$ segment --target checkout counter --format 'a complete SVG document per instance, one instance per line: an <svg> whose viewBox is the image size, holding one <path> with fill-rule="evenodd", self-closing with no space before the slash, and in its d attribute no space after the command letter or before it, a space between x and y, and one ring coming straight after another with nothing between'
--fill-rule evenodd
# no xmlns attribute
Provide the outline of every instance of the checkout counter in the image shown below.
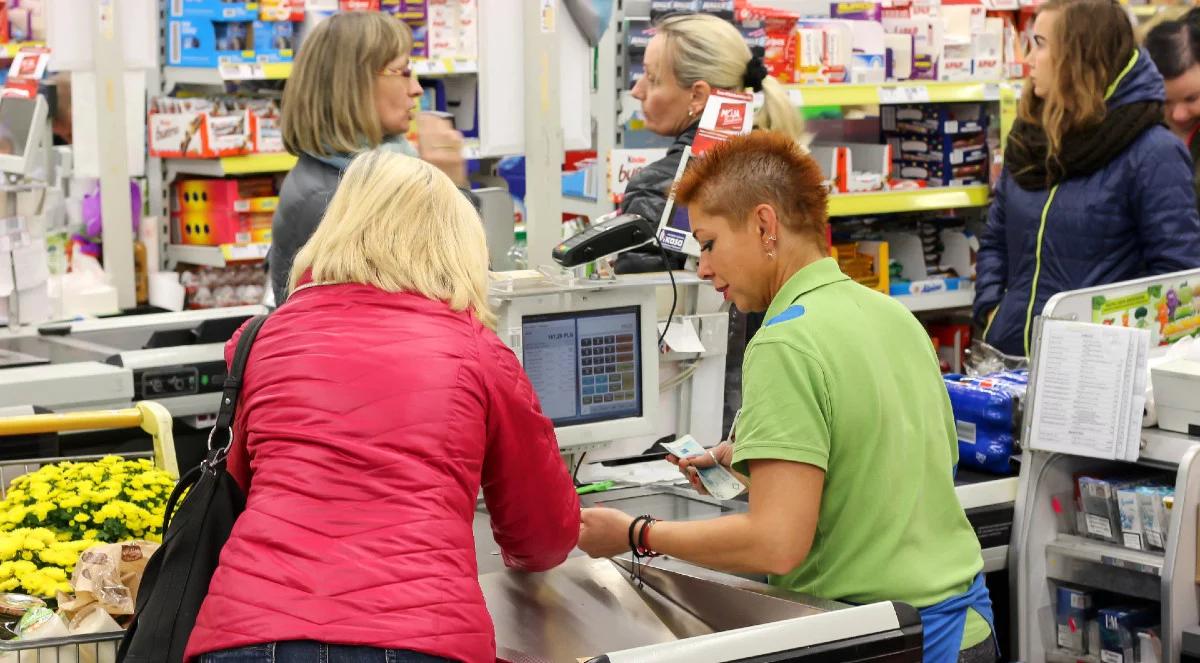
<svg viewBox="0 0 1200 663"><path fill-rule="evenodd" d="M474 522L480 582L495 624L500 658L515 662L580 661L920 661L922 625L915 609L903 604L846 605L779 591L757 578L724 574L668 559L656 559L642 571L642 585L631 582L630 560L591 560L578 551L561 567L536 575L505 571L481 503ZM497 331L522 361L568 460L622 438L659 435L659 361L680 361L680 354L658 355L658 283L620 279L613 281L506 283L492 287L500 320ZM223 344L245 319L264 311L259 306L234 309L134 316L0 333L0 413L14 405L56 411L126 406L137 400L153 399L198 430L215 412L224 369ZM634 513L679 520L711 518L748 509L745 499L722 502L669 482L641 483L583 497L584 505L602 504ZM988 570L1003 568L1015 491L1002 480L963 474L960 496L984 544ZM680 400L711 398L724 388L718 375L680 390ZM623 472L665 463L660 459L639 459L641 463L593 463L584 468ZM697 334L723 364L724 334L705 330L703 321ZM693 310L683 314L723 325L724 312ZM188 454L180 449L180 465L188 464Z"/></svg>
<svg viewBox="0 0 1200 663"><path fill-rule="evenodd" d="M627 557L610 560L588 558L578 550L562 565L546 573L526 574L505 571L492 538L487 516L480 507L474 526L481 586L495 626L499 659L516 663L591 661L595 663L733 661L921 661L922 631L918 611L904 604L887 602L863 606L852 606L782 591L756 579L717 572L668 558L658 558L641 568L641 584L631 579L632 561ZM584 506L605 505L635 513L654 513L664 518L683 520L708 518L749 508L744 501L721 502L695 493L687 487L657 486L622 488L580 498Z"/></svg>
<svg viewBox="0 0 1200 663"><path fill-rule="evenodd" d="M511 661L798 661L921 660L921 628L918 613L908 605L887 603L856 607L779 591L758 578L719 573L670 559L655 559L643 572L644 587L631 582L630 559L591 560L577 550L563 566L539 575L505 572L482 505L476 515L475 532L480 579L495 624L500 658ZM618 437L662 434L656 418L660 363L679 359L678 353L658 354L654 322L663 317L653 292L657 285L634 279L602 281L536 280L493 287L500 335L522 361L547 416L554 421L562 453L572 461ZM696 494L672 469L658 455L585 464L579 480L611 480L618 487L582 497L584 505L606 505L633 515L648 513L665 520L702 520L749 509L744 495L728 502ZM985 570L1004 572L1017 480L960 471L958 494L985 549ZM680 399L724 389L720 375L712 382L694 381ZM691 309L678 319L696 319L713 313ZM726 337L697 330L706 344ZM1006 577L992 591L1007 594ZM678 434L693 432L676 425Z"/></svg>
<svg viewBox="0 0 1200 663"><path fill-rule="evenodd" d="M186 470L202 460L209 426L215 419L225 373L224 344L245 320L266 310L259 305L230 308L136 315L0 330L0 416L131 407L136 401L153 400L164 406L173 417L176 454L180 467ZM151 442L140 428L42 437L35 440L10 440L0 452L3 459L147 451Z"/></svg>

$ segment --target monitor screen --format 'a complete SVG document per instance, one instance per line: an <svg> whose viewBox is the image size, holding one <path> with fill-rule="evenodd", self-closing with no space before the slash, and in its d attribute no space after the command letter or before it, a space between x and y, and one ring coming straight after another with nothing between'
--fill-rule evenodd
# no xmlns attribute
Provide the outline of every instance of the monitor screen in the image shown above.
<svg viewBox="0 0 1200 663"><path fill-rule="evenodd" d="M33 128L36 100L7 97L0 99L0 154L23 156L26 150L26 145Z"/></svg>
<svg viewBox="0 0 1200 663"><path fill-rule="evenodd" d="M521 325L524 368L536 391L544 413L559 427L643 416L640 306L624 306L583 311L523 316Z"/></svg>

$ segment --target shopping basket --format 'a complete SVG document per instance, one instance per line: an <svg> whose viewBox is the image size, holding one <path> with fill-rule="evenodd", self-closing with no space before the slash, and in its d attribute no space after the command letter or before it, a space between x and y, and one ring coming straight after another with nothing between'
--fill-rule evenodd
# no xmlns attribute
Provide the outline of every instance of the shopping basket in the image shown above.
<svg viewBox="0 0 1200 663"><path fill-rule="evenodd" d="M0 437L71 431L97 430L139 427L153 437L153 452L119 453L126 458L153 458L155 465L177 479L179 475L172 432L172 417L162 404L143 400L130 408L114 410L0 417ZM0 663L115 663L117 648L124 632L83 635L27 641L0 641ZM89 455L0 461L0 498L6 495L9 486L15 478L34 471L42 466L58 462L98 460L104 455Z"/></svg>

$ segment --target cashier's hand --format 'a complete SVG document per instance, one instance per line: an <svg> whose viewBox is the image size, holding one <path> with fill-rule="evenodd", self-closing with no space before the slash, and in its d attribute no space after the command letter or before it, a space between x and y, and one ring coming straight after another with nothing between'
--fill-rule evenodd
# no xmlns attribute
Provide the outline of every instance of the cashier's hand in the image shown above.
<svg viewBox="0 0 1200 663"><path fill-rule="evenodd" d="M450 121L444 118L426 113L418 114L418 151L421 159L443 171L460 189L469 186L466 169L466 163L462 154L464 140L462 134L454 128Z"/></svg>
<svg viewBox="0 0 1200 663"><path fill-rule="evenodd" d="M710 449L708 454L682 459L668 453L666 460L675 465L688 480L693 488L701 494L707 495L708 493L701 483L697 468L706 468L714 465L714 459L727 469L731 466L733 455L733 447L730 442L726 441Z"/></svg>
<svg viewBox="0 0 1200 663"><path fill-rule="evenodd" d="M612 508L596 507L582 509L578 547L593 558L606 558L616 556L630 551L629 542L629 528L633 518L623 512Z"/></svg>

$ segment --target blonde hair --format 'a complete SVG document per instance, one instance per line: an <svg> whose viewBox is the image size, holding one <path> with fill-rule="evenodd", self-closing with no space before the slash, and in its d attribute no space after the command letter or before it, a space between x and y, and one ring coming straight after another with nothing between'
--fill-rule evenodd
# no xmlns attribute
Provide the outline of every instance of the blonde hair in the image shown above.
<svg viewBox="0 0 1200 663"><path fill-rule="evenodd" d="M746 91L745 76L751 52L737 29L729 23L713 15L701 14L687 14L665 18L656 25L657 34L664 36L666 60L680 86L688 88L698 81L704 81L713 88L741 92ZM797 110L793 108L782 84L769 74L762 82L764 106L755 116L755 127L785 134L800 142L806 141L801 119Z"/></svg>
<svg viewBox="0 0 1200 663"><path fill-rule="evenodd" d="M297 56L293 70L284 90L281 112L281 127L285 149L294 155L305 153L320 156L354 153L380 145L386 139L374 103L374 91L378 72L395 59L412 52L413 40L411 31L405 23L391 15L375 12L346 12L331 16L320 23L306 36Z"/></svg>
<svg viewBox="0 0 1200 663"><path fill-rule="evenodd" d="M308 270L314 283L361 283L390 292L411 292L446 303L455 311L471 310L484 325L494 328L495 318L487 302L488 257L485 236L476 210L444 173L420 159L379 148L359 154L347 168L318 228L297 255L292 266L289 291L293 293Z"/></svg>

